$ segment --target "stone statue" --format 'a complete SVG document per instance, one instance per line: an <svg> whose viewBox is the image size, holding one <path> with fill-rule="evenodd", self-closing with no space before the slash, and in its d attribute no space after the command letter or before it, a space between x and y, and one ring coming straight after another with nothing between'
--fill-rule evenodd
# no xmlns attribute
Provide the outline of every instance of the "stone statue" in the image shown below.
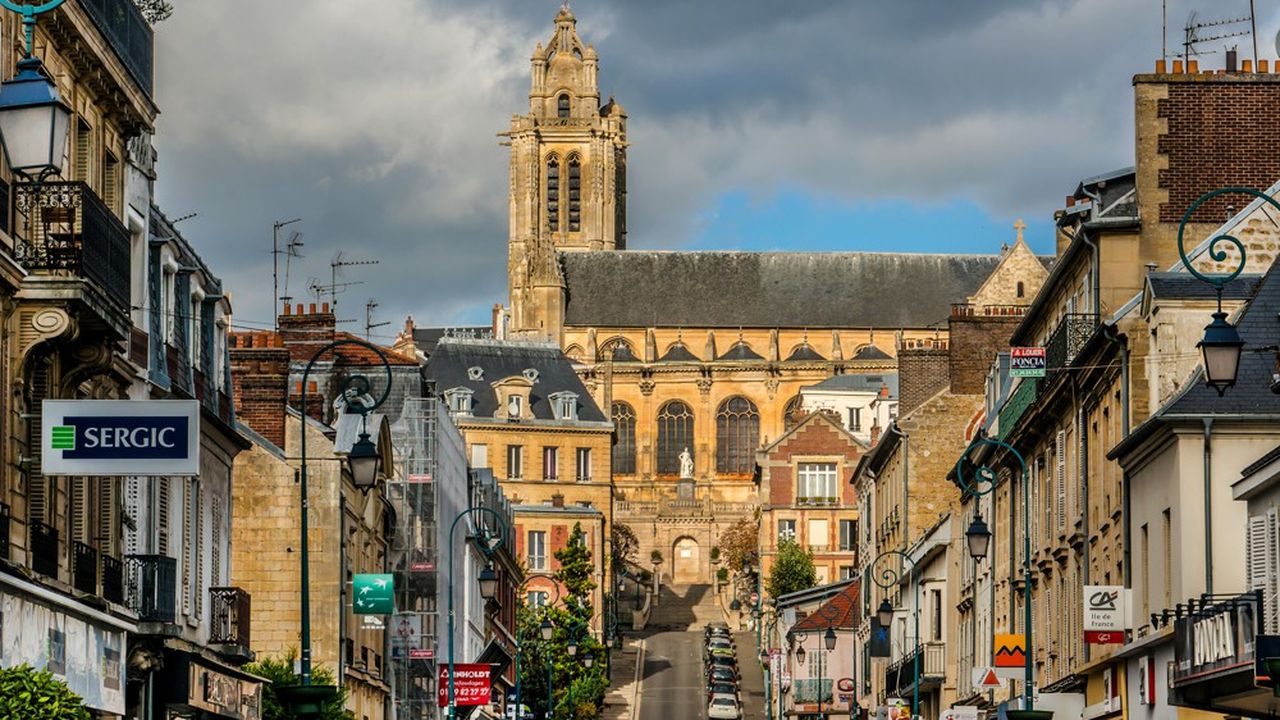
<svg viewBox="0 0 1280 720"><path fill-rule="evenodd" d="M694 465L692 456L687 447L679 454L680 466L680 476L682 479L686 478L693 479Z"/></svg>

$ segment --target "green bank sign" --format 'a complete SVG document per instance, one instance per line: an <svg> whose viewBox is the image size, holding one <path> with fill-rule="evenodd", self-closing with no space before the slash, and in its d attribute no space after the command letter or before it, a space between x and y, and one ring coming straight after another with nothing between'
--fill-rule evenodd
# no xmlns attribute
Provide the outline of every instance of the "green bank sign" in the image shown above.
<svg viewBox="0 0 1280 720"><path fill-rule="evenodd" d="M394 613L394 585L393 574L355 574L352 583L353 610L355 614L370 615L381 615Z"/></svg>

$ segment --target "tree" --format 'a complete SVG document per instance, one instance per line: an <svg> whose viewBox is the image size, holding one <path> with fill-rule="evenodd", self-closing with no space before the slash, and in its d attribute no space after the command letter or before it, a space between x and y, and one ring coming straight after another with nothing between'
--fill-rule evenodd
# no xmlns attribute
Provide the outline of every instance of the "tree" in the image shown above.
<svg viewBox="0 0 1280 720"><path fill-rule="evenodd" d="M767 585L767 591L775 599L783 595L815 587L817 581L815 568L812 555L807 549L803 548L792 539L788 538L779 541L777 553Z"/></svg>
<svg viewBox="0 0 1280 720"><path fill-rule="evenodd" d="M153 25L170 17L173 11L173 6L166 0L134 0L135 4L147 22Z"/></svg>
<svg viewBox="0 0 1280 720"><path fill-rule="evenodd" d="M611 530L612 552L611 565L615 568L620 568L629 563L634 563L639 547L639 541L633 530L626 524L614 523Z"/></svg>
<svg viewBox="0 0 1280 720"><path fill-rule="evenodd" d="M717 545L726 561L726 567L735 572L741 571L746 565L757 557L758 543L758 532L757 525L754 519L744 518L736 522L721 534Z"/></svg>
<svg viewBox="0 0 1280 720"><path fill-rule="evenodd" d="M294 672L294 663L297 656L297 649L290 648L285 655L275 659L267 658L244 666L244 670L271 681L264 688L262 700L262 720L294 720L295 716L285 708L276 693L276 686L301 685L301 676ZM338 686L338 692L324 707L320 720L352 720L355 716L344 709L347 692L344 687ZM316 666L312 671L313 685L335 685L334 673L326 667Z"/></svg>
<svg viewBox="0 0 1280 720"><path fill-rule="evenodd" d="M47 670L36 670L28 665L25 664L0 670L0 718L40 718L44 720L90 720L91 716L78 695L69 689L66 683L56 678Z"/></svg>

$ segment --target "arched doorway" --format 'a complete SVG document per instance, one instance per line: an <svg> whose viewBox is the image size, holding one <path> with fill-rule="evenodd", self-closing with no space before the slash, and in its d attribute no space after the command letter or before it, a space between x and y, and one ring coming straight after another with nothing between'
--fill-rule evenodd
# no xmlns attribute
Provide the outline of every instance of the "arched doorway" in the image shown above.
<svg viewBox="0 0 1280 720"><path fill-rule="evenodd" d="M675 542L673 549L673 581L678 584L697 583L702 579L702 572L700 556L700 547L695 539L688 537L682 537Z"/></svg>

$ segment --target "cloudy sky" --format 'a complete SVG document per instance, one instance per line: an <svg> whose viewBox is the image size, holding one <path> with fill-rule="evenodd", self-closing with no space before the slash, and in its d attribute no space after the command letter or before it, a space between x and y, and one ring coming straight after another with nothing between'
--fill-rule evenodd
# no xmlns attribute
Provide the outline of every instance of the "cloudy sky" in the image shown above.
<svg viewBox="0 0 1280 720"><path fill-rule="evenodd" d="M1051 215L1080 178L1133 163L1131 75L1150 71L1161 52L1160 0L578 0L573 6L581 36L601 55L601 93L614 95L629 111L629 246L638 249L882 250L993 252L1012 237L1012 221L1025 217L1035 249L1052 251ZM339 316L362 332L367 299L377 299L378 340L387 340L410 313L420 325L486 322L492 302L505 302L506 156L495 135L527 106L529 54L550 36L559 0L289 0L176 0L174 16L157 26L158 199L170 217L199 213L180 226L232 290L239 324L260 328L272 319L270 249L272 220L300 217L304 257L293 263L288 292L303 302L313 279L327 281L335 253L380 264L347 268L341 281L360 282L339 297ZM1273 57L1280 9L1258 2L1261 57ZM1194 0L1169 0L1170 42L1178 39ZM1198 2L1218 18L1248 13L1248 0Z"/></svg>

